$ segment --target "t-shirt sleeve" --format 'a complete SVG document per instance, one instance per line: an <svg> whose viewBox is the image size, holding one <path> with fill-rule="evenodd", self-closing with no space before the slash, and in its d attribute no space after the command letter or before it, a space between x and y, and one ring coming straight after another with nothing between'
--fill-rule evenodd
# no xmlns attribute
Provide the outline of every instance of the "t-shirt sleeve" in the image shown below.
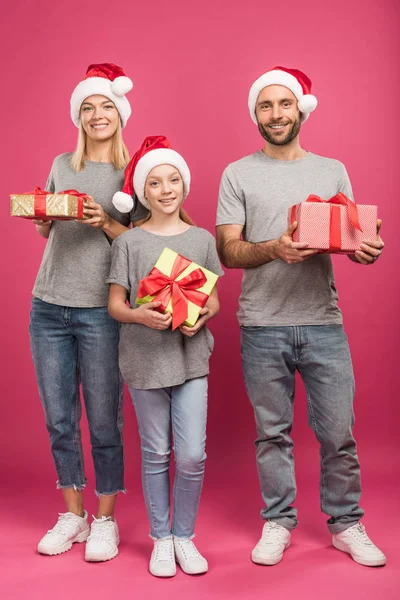
<svg viewBox="0 0 400 600"><path fill-rule="evenodd" d="M118 239L113 242L111 249L111 265L108 278L107 277L106 283L112 284L117 284L123 286L129 293L131 289L129 274L129 258L125 248L120 244Z"/></svg>
<svg viewBox="0 0 400 600"><path fill-rule="evenodd" d="M246 220L246 216L244 198L238 184L234 173L230 165L228 166L223 173L220 185L218 203L216 225L234 224L245 225Z"/></svg>
<svg viewBox="0 0 400 600"><path fill-rule="evenodd" d="M149 212L147 208L143 206L143 204L138 200L136 196L134 198L134 205L131 211L130 212L130 221L132 222L136 222L141 220L148 216Z"/></svg>
<svg viewBox="0 0 400 600"><path fill-rule="evenodd" d="M352 188L350 180L345 167L342 163L341 166L341 172L339 177L337 193L341 192L345 194L346 196L352 200L354 200Z"/></svg>
<svg viewBox="0 0 400 600"><path fill-rule="evenodd" d="M210 233L209 235L208 252L206 261L205 268L220 276L224 276L224 271L222 270L218 255L217 253L215 239Z"/></svg>
<svg viewBox="0 0 400 600"><path fill-rule="evenodd" d="M55 193L55 161L54 161L45 186L45 190L51 192L51 193Z"/></svg>

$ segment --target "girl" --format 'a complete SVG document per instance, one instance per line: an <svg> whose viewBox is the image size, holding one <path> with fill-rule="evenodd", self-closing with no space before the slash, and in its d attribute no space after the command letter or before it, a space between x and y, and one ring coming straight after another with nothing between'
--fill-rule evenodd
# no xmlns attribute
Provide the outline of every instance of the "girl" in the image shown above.
<svg viewBox="0 0 400 600"><path fill-rule="evenodd" d="M94 197L86 202L84 212L88 219L79 222L34 220L37 232L48 240L34 287L30 326L31 348L53 456L58 476L57 486L61 488L67 512L59 515L58 523L39 541L38 552L52 556L69 550L74 542L87 541L85 559L91 561L109 560L117 555L119 541L118 528L114 518L114 506L117 493L124 490L122 428L122 391L118 363L119 326L107 313L108 290L105 281L111 261L111 240L128 229L130 221L141 218L147 213L142 208L123 217L112 205L113 194L122 187L124 170L129 158L121 133L132 111L125 95L132 87L132 83L115 64L89 65L86 76L75 89L71 98L71 118L79 130L76 152L59 155L54 161L45 189L55 192L73 188ZM81 381L89 427L99 503L97 514L90 528L87 513L84 508L82 491L86 483L84 471L80 429L81 408L79 391Z"/></svg>
<svg viewBox="0 0 400 600"><path fill-rule="evenodd" d="M198 574L208 571L207 561L197 550L192 540L204 475L207 401L207 377L209 370L209 360L213 347L213 337L205 325L220 310L216 288L211 294L195 326L191 328L182 325L173 332L170 328L172 318L170 313L162 314L154 310L161 302L152 302L135 308L139 281L149 273L164 248L167 247L217 274L222 275L213 237L206 230L195 227L179 207L189 192L190 174L187 164L181 156L169 148L169 142L162 136L146 139L126 171L126 188L130 191L133 171L133 185L137 198L150 212L150 218L139 227L122 235L113 243L110 276L109 314L122 323L120 349L121 372L129 388L135 409L141 438L143 488L154 546L149 567L151 574L161 577L173 576L176 572L175 558L185 573ZM173 489L173 505L172 528L170 524L170 501L169 472L171 449L171 426L174 439L176 472ZM125 304L129 297L130 308Z"/></svg>

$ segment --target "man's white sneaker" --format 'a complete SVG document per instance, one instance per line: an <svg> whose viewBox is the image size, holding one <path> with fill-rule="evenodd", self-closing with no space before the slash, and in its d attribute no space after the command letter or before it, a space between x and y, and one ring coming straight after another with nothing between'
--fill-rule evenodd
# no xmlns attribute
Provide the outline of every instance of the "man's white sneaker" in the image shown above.
<svg viewBox="0 0 400 600"><path fill-rule="evenodd" d="M205 573L208 571L208 562L200 553L193 542L190 538L182 538L174 537L174 547L176 560L184 572L191 575L195 575Z"/></svg>
<svg viewBox="0 0 400 600"><path fill-rule="evenodd" d="M333 535L332 540L334 547L342 551L350 554L354 561L362 565L369 566L382 566L386 564L386 557L373 543L368 536L364 527L361 523L358 523L341 532Z"/></svg>
<svg viewBox="0 0 400 600"><path fill-rule="evenodd" d="M154 541L154 545L149 565L149 570L152 575L159 577L173 577L176 573L176 567L173 542L172 537L157 539Z"/></svg>
<svg viewBox="0 0 400 600"><path fill-rule="evenodd" d="M37 548L39 553L49 555L57 555L65 552L71 549L73 543L77 542L80 543L85 542L89 535L90 531L87 512L85 511L83 518L71 512L63 513L59 513L59 517L55 526L50 530L46 534L40 541Z"/></svg>
<svg viewBox="0 0 400 600"><path fill-rule="evenodd" d="M290 546L291 540L291 535L290 531L276 522L267 520L264 525L261 538L253 550L251 556L252 561L255 563L265 565L274 565L280 562L282 559L284 551Z"/></svg>
<svg viewBox="0 0 400 600"><path fill-rule="evenodd" d="M116 522L111 519L111 517L104 517L104 516L98 519L94 517L91 525L90 534L87 541L85 555L85 560L94 562L111 560L118 555L118 546L120 542L118 527Z"/></svg>

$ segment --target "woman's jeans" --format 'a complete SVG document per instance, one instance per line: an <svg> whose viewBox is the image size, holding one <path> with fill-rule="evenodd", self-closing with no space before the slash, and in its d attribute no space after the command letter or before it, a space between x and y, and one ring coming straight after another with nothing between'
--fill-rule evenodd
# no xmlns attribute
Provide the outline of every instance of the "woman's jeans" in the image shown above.
<svg viewBox="0 0 400 600"><path fill-rule="evenodd" d="M141 440L142 456L142 476L144 496L151 528L150 536L157 539L168 537L172 533L179 538L189 538L193 536L203 481L206 455L205 451L208 377L202 377L189 380L180 385L166 388L143 390L129 388L136 413ZM169 470L172 445L171 438L171 428L173 433L176 470L173 491L172 529L170 523L170 489Z"/></svg>
<svg viewBox="0 0 400 600"><path fill-rule="evenodd" d="M40 395L46 418L46 424L50 437L51 448L58 476L58 488L84 489L86 482L81 441L80 422L82 411L79 388L81 382L89 428L96 479L96 491L98 495L111 495L124 490L123 444L122 437L123 417L122 413L123 387L118 364L119 324L109 316L106 308L77 308L65 307L44 302L34 296L32 305L30 327L31 347Z"/></svg>
<svg viewBox="0 0 400 600"><path fill-rule="evenodd" d="M294 471L293 444L290 434L292 427L296 369L300 374L305 386L308 403L309 424L314 431L320 444L320 458L321 466L320 489L321 510L329 516L328 527L333 534L342 531L358 522L364 513L358 504L361 492L360 471L355 442L352 433L354 421L353 405L354 393L354 378L347 338L342 325L325 326L263 327L241 327L243 369L246 388L254 410L257 429L256 456L262 496L265 506L261 513L262 517L279 523L289 529L297 525L297 511L292 505L296 495L296 487Z"/></svg>

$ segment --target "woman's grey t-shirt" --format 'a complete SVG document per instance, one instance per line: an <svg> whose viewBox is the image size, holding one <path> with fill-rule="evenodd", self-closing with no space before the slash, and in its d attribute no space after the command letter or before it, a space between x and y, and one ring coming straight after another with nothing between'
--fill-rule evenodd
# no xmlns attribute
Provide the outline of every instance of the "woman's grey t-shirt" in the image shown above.
<svg viewBox="0 0 400 600"><path fill-rule="evenodd" d="M138 389L148 389L161 388L179 385L190 379L207 375L209 371L209 360L214 344L213 336L205 325L193 338L184 335L177 329L173 332L171 328L163 331L153 329L141 324L122 324L119 349L119 358L121 372L128 386ZM131 308L137 309L136 300L139 283L142 278L146 277L154 266L164 248L169 248L202 266L219 275L223 275L217 254L213 236L206 230L195 227L191 227L181 234L170 236L156 235L140 228L135 228L124 233L112 243L112 260L108 283L120 284L128 291Z"/></svg>
<svg viewBox="0 0 400 600"><path fill-rule="evenodd" d="M108 301L108 287L106 283L111 261L111 241L103 231L75 221L53 221L33 291L33 295L48 303L71 307L99 307L106 306ZM55 158L45 189L54 193L69 189L75 189L80 192L89 194L113 218L128 228L130 222L139 220L147 215L148 211L137 201L131 213L123 214L113 207L112 200L114 193L122 189L124 177L124 170L118 170L110 163L86 161L84 169L77 173L70 166L71 153L65 153Z"/></svg>

